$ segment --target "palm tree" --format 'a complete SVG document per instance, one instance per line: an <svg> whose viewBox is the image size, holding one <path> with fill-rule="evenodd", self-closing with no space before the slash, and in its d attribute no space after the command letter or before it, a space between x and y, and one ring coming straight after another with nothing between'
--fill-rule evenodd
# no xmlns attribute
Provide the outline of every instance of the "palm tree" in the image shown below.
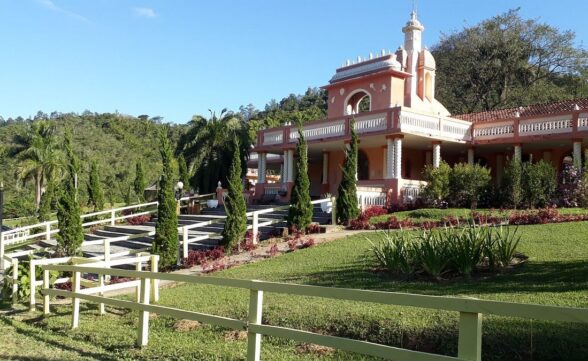
<svg viewBox="0 0 588 361"><path fill-rule="evenodd" d="M41 120L30 124L25 134L16 135L14 138L14 145L10 151L10 155L14 156L18 163L15 173L16 178L25 184L32 181L35 187L35 201L38 209L41 201L42 189L49 181L53 181L60 173L63 168L62 153L55 135L55 126L50 122L45 120Z"/></svg>
<svg viewBox="0 0 588 361"><path fill-rule="evenodd" d="M192 176L190 184L205 193L212 192L216 187L218 180L226 184L234 148L232 135L235 134L239 140L240 153L243 157L241 161L243 174L246 170L246 159L249 153L250 140L247 129L247 124L239 117L233 113L223 109L218 116L215 112L210 111L211 115L209 119L198 115L193 117L189 124L189 129L180 138L176 154L183 154L188 164L189 172Z"/></svg>

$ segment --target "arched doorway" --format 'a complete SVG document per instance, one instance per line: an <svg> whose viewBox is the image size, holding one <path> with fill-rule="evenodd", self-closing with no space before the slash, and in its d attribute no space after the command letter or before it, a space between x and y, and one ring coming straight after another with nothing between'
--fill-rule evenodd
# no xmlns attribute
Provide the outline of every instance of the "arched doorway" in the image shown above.
<svg viewBox="0 0 588 361"><path fill-rule="evenodd" d="M356 114L364 112L367 112L371 110L371 98L370 94L366 91L362 89L358 89L350 94L347 99L345 103L345 114L348 115Z"/></svg>
<svg viewBox="0 0 588 361"><path fill-rule="evenodd" d="M368 180L369 178L369 160L366 153L364 151L360 150L358 152L358 157L357 174L358 180Z"/></svg>

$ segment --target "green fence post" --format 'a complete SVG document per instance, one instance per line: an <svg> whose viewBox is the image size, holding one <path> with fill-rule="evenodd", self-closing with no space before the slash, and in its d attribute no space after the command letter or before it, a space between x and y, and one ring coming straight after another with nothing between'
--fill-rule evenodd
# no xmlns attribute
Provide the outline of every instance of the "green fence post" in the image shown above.
<svg viewBox="0 0 588 361"><path fill-rule="evenodd" d="M470 361L481 361L482 335L482 314L476 313L460 312L459 327L458 358Z"/></svg>
<svg viewBox="0 0 588 361"><path fill-rule="evenodd" d="M250 299L248 315L248 324L262 324L263 291L251 289L250 292ZM261 345L261 334L250 332L248 332L247 339L248 344L247 349L247 361L260 361ZM251 282L255 284L255 281Z"/></svg>

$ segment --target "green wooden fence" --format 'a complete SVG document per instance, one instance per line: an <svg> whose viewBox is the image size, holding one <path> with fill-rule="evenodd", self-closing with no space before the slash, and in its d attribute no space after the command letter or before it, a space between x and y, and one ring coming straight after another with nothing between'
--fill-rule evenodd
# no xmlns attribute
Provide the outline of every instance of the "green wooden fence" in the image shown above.
<svg viewBox="0 0 588 361"><path fill-rule="evenodd" d="M321 345L368 355L401 361L431 361L452 360L481 361L482 345L482 318L483 314L541 320L588 323L588 309L529 304L525 304L464 298L324 287L249 280L234 279L112 269L82 265L47 265L42 267L44 271L44 282L42 291L45 314L49 314L49 296L60 296L73 299L72 328L79 327L80 300L139 311L140 315L137 342L137 346L146 346L148 342L149 312L170 316L179 319L187 319L248 332L247 360L260 360L261 336L266 335ZM316 297L343 300L415 307L458 312L459 316L458 356L454 357L415 351L363 341L313 333L289 328L262 324L262 309L264 292ZM251 293L247 321L240 320L163 306L150 304L150 284L152 279L248 289ZM100 287L90 290L80 290L80 280L83 273L87 273L135 278L140 279L140 295L139 302L135 302L98 296L91 294L105 291ZM49 274L50 270L73 272L73 291L50 289Z"/></svg>

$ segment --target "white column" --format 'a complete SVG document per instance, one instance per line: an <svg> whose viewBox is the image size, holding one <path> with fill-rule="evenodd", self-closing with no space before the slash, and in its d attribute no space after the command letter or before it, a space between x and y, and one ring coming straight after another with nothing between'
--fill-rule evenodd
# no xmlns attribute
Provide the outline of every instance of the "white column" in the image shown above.
<svg viewBox="0 0 588 361"><path fill-rule="evenodd" d="M293 182L294 180L294 155L294 150L290 150L292 149L288 150L288 182Z"/></svg>
<svg viewBox="0 0 588 361"><path fill-rule="evenodd" d="M468 148L467 157L468 155L468 163L469 165L473 165L474 163L474 149L475 148L472 147Z"/></svg>
<svg viewBox="0 0 588 361"><path fill-rule="evenodd" d="M258 183L265 183L266 181L266 153L259 153L258 156Z"/></svg>
<svg viewBox="0 0 588 361"><path fill-rule="evenodd" d="M322 184L328 184L328 169L329 153L327 152L323 152L323 171Z"/></svg>
<svg viewBox="0 0 588 361"><path fill-rule="evenodd" d="M496 157L496 179L499 186L502 180L504 167L504 155L502 154L498 154Z"/></svg>
<svg viewBox="0 0 588 361"><path fill-rule="evenodd" d="M284 183L288 182L288 158L288 151L286 150L284 150L283 155L282 173L282 183Z"/></svg>
<svg viewBox="0 0 588 361"><path fill-rule="evenodd" d="M520 163L522 160L522 147L520 144L516 144L515 146L514 144L514 159L519 161Z"/></svg>
<svg viewBox="0 0 588 361"><path fill-rule="evenodd" d="M574 141L573 144L573 159L574 165L577 169L581 169L582 167L582 141Z"/></svg>
<svg viewBox="0 0 588 361"><path fill-rule="evenodd" d="M386 154L387 152L386 161L386 173L385 178L388 179L393 179L394 177L395 172L394 167L395 163L394 140L388 137L387 141Z"/></svg>
<svg viewBox="0 0 588 361"><path fill-rule="evenodd" d="M402 179L402 138L399 137L394 139L394 179Z"/></svg>
<svg viewBox="0 0 588 361"><path fill-rule="evenodd" d="M433 166L434 168L438 168L440 164L441 160L441 143L439 142L434 142L433 145Z"/></svg>

